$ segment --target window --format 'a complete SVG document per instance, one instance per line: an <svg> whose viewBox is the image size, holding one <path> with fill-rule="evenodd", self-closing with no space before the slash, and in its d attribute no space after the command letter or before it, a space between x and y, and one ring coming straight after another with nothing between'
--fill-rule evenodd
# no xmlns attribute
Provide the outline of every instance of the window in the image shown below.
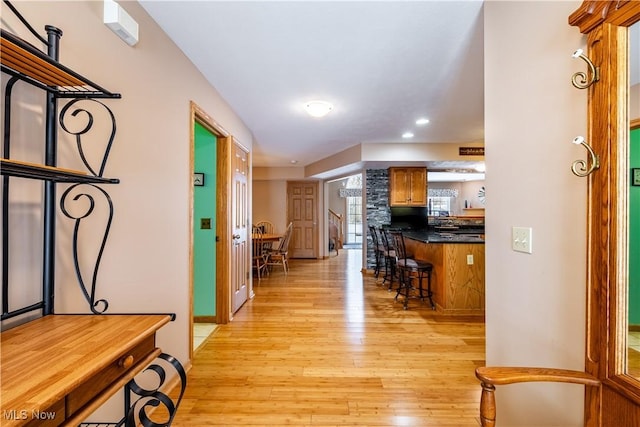
<svg viewBox="0 0 640 427"><path fill-rule="evenodd" d="M362 243L362 197L347 197L347 228L346 243Z"/></svg>
<svg viewBox="0 0 640 427"><path fill-rule="evenodd" d="M428 197L429 214L435 216L445 215L449 215L451 211L451 197Z"/></svg>
<svg viewBox="0 0 640 427"><path fill-rule="evenodd" d="M346 183L346 196L347 210L345 243L356 244L362 244L362 228L363 223L362 218L362 175L359 174L349 177Z"/></svg>

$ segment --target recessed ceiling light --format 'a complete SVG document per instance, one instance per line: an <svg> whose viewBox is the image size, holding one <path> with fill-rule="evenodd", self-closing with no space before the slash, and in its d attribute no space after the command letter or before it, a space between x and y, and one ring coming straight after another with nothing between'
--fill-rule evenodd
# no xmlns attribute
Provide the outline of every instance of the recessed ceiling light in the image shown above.
<svg viewBox="0 0 640 427"><path fill-rule="evenodd" d="M406 132L402 134L402 138L409 139L409 138L413 138L414 136L415 135L411 132Z"/></svg>
<svg viewBox="0 0 640 427"><path fill-rule="evenodd" d="M290 163L293 164L297 164L298 162L298 160L290 160Z"/></svg>
<svg viewBox="0 0 640 427"><path fill-rule="evenodd" d="M425 118L420 118L414 122L418 125L424 125L429 123L429 119Z"/></svg>
<svg viewBox="0 0 640 427"><path fill-rule="evenodd" d="M331 103L325 101L317 100L313 100L315 101L310 101L305 104L304 107L307 113L313 117L320 118L325 116L332 111L333 107Z"/></svg>

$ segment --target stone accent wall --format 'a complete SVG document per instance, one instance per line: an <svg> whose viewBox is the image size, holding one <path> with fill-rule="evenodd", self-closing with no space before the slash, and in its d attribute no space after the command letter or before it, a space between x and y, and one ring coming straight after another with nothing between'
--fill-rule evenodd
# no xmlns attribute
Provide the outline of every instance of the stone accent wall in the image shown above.
<svg viewBox="0 0 640 427"><path fill-rule="evenodd" d="M389 224L391 219L391 213L389 205L389 174L387 169L367 169L365 173L366 198L367 248L367 261L366 268L372 270L375 268L375 254L373 246L373 241L370 235L368 227L372 225L376 227Z"/></svg>

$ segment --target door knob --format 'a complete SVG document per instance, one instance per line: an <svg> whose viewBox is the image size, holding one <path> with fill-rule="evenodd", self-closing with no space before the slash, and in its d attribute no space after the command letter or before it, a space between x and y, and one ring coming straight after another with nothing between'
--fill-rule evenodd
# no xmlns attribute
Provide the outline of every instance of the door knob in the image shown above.
<svg viewBox="0 0 640 427"><path fill-rule="evenodd" d="M240 239L241 236L239 234L235 234L231 237L234 239Z"/></svg>

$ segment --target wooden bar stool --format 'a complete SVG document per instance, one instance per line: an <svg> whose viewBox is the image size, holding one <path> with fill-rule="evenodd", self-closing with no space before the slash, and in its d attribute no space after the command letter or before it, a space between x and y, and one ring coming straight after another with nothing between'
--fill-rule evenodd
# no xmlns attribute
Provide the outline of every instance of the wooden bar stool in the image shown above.
<svg viewBox="0 0 640 427"><path fill-rule="evenodd" d="M396 274L396 261L397 257L393 241L393 238L389 235L389 231L381 227L380 226L379 231L383 244L383 254L385 265L385 273L383 279L383 286L386 281L389 281L388 289L391 290Z"/></svg>
<svg viewBox="0 0 640 427"><path fill-rule="evenodd" d="M433 269L433 264L423 261L408 257L402 232L398 231L393 231L389 233L393 239L396 256L396 267L399 273L399 284L395 299L400 295L404 295L404 309L407 309L411 291L415 289L412 285L412 279L418 279L418 285L419 297L423 302L425 297L422 280L425 276L427 280L426 296L430 301L432 309L436 309L432 298L433 294L431 287L431 277Z"/></svg>
<svg viewBox="0 0 640 427"><path fill-rule="evenodd" d="M375 255L375 260L374 275L377 279L379 276L381 265L382 258L384 257L384 248L379 239L378 232L374 225L368 226L370 234L372 238L374 255Z"/></svg>

